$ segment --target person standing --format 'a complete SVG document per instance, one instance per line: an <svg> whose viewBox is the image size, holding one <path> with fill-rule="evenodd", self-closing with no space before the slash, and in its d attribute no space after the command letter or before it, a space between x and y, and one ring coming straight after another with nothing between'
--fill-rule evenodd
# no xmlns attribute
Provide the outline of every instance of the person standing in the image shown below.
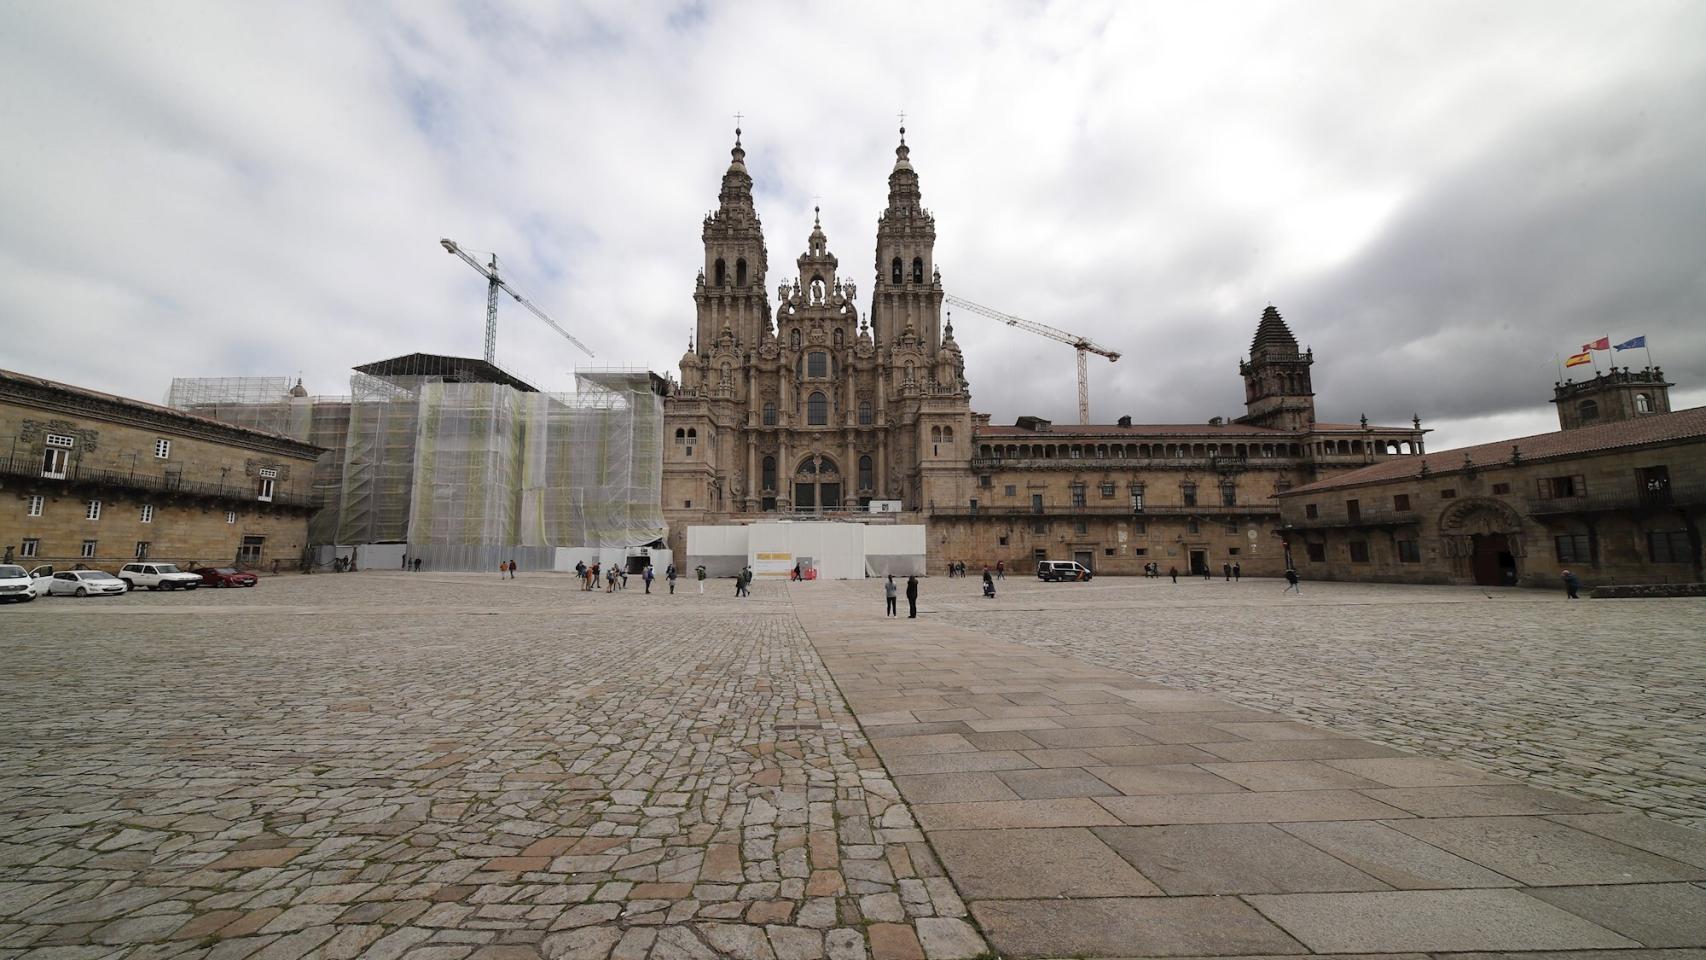
<svg viewBox="0 0 1706 960"><path fill-rule="evenodd" d="M698 584L698 593L703 596L704 590L704 583L707 574L706 567L702 564L696 566L695 571L696 577Z"/></svg>
<svg viewBox="0 0 1706 960"><path fill-rule="evenodd" d="M406 572L409 567L409 556L405 553L402 557L402 570ZM10 550L8 550L7 562L10 562Z"/></svg>
<svg viewBox="0 0 1706 960"><path fill-rule="evenodd" d="M1561 577L1565 586L1567 599L1579 599L1578 595L1581 584L1579 577L1570 570L1566 569L1562 571Z"/></svg>
<svg viewBox="0 0 1706 960"><path fill-rule="evenodd" d="M1223 572L1225 581L1229 583L1232 579L1232 566L1230 562L1223 562Z"/></svg>
<svg viewBox="0 0 1706 960"><path fill-rule="evenodd" d="M575 571L580 582L583 592L586 588L586 566L584 561L576 561Z"/></svg>
<svg viewBox="0 0 1706 960"><path fill-rule="evenodd" d="M750 586L753 580L754 574L749 564L743 570L742 574L743 592L743 596L750 598Z"/></svg>
<svg viewBox="0 0 1706 960"><path fill-rule="evenodd" d="M509 578L513 580L516 574L517 566L516 562L512 559L508 561L509 571Z"/></svg>
<svg viewBox="0 0 1706 960"><path fill-rule="evenodd" d="M507 561L500 561L500 579L504 579L507 573L508 568Z"/></svg>
<svg viewBox="0 0 1706 960"><path fill-rule="evenodd" d="M675 566L672 561L667 567L665 574L668 586L669 594L673 595L675 591L675 587L677 576L677 571Z"/></svg>
<svg viewBox="0 0 1706 960"><path fill-rule="evenodd" d="M1178 582L1179 573L1176 566L1172 566L1170 569L1170 574L1172 582L1176 585Z"/></svg>
<svg viewBox="0 0 1706 960"><path fill-rule="evenodd" d="M1294 592L1300 595L1300 578L1297 572L1294 568L1288 568L1285 572L1285 578L1288 584L1287 588L1281 593L1290 592Z"/></svg>
<svg viewBox="0 0 1706 960"><path fill-rule="evenodd" d="M606 575L608 584L606 593L611 593L615 592L618 578L617 568L613 566L608 571Z"/></svg>
<svg viewBox="0 0 1706 960"><path fill-rule="evenodd" d="M917 618L916 606L919 589L917 578L915 575L909 575L906 587L906 594L909 605L909 618Z"/></svg>
<svg viewBox="0 0 1706 960"><path fill-rule="evenodd" d="M422 559L418 556L413 559L413 566L414 572L420 572L422 564Z"/></svg>
<svg viewBox="0 0 1706 960"><path fill-rule="evenodd" d="M996 566L996 578L1004 580L1005 578L1005 565L1004 560L998 559Z"/></svg>
<svg viewBox="0 0 1706 960"><path fill-rule="evenodd" d="M654 578L654 570L652 566L648 564L643 573L644 592L649 595L651 586Z"/></svg>
<svg viewBox="0 0 1706 960"><path fill-rule="evenodd" d="M1241 562L1234 562L1232 565L1232 571L1233 581L1236 583L1241 581Z"/></svg>
<svg viewBox="0 0 1706 960"><path fill-rule="evenodd" d="M897 587L893 575L889 573L885 584L886 616L891 617L897 616Z"/></svg>

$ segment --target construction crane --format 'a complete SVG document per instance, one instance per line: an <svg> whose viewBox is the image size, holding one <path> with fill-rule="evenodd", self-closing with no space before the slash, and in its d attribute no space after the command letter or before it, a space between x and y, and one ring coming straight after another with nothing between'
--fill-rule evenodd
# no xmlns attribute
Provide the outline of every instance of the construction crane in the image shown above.
<svg viewBox="0 0 1706 960"><path fill-rule="evenodd" d="M1077 363L1079 420L1081 425L1089 424L1089 399L1087 354L1094 353L1114 362L1120 358L1120 353L1103 347L1084 337L1075 335L1046 325L1011 315L953 295L944 295L944 302L999 321L1013 327L1071 345L1075 348Z"/></svg>
<svg viewBox="0 0 1706 960"><path fill-rule="evenodd" d="M595 356L593 352L529 300L506 283L499 275L497 256L491 253L490 264L483 265L467 253L455 242L446 238L439 241L446 251L460 258L488 280L488 289L484 352L484 360L489 363L495 363L496 318L497 314L498 293L500 289L511 296L554 330L590 357Z"/></svg>

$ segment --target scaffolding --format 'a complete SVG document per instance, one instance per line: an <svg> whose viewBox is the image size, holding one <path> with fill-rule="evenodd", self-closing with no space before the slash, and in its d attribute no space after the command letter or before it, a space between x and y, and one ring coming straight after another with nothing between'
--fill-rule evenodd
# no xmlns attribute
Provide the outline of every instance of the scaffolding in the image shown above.
<svg viewBox="0 0 1706 960"><path fill-rule="evenodd" d="M574 394L545 394L484 361L416 354L356 368L348 398L292 396L291 382L282 378L174 379L168 404L227 422L297 437L327 448L316 469L315 490L326 505L309 524L311 544L404 543L439 569L491 568L505 558L548 564L554 547L622 548L648 545L665 537L661 500L663 410L659 379L643 369L579 370Z"/></svg>

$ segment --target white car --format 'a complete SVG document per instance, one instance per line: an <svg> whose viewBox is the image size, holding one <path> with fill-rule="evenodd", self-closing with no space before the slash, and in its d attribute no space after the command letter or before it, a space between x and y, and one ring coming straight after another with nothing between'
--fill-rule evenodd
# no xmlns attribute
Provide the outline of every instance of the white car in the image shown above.
<svg viewBox="0 0 1706 960"><path fill-rule="evenodd" d="M28 574L31 585L31 593L37 597L49 596L50 588L55 567L51 565L41 565L31 569Z"/></svg>
<svg viewBox="0 0 1706 960"><path fill-rule="evenodd" d="M36 595L33 589L33 583L27 571L21 566L10 564L0 564L0 602L28 602L34 600Z"/></svg>
<svg viewBox="0 0 1706 960"><path fill-rule="evenodd" d="M79 597L105 595L122 595L129 589L125 581L103 571L93 570L71 570L54 573L51 578L48 593L54 596L70 595Z"/></svg>
<svg viewBox="0 0 1706 960"><path fill-rule="evenodd" d="M131 588L144 587L150 590L194 589L202 584L202 577L198 574L181 571L173 564L163 563L138 562L124 565L117 576Z"/></svg>

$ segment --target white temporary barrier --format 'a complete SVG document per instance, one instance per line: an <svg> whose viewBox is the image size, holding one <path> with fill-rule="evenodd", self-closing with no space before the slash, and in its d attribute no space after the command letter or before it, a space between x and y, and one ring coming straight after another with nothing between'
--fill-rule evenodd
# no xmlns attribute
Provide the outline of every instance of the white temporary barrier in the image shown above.
<svg viewBox="0 0 1706 960"><path fill-rule="evenodd" d="M686 571L702 563L710 576L732 576L744 566L751 565L755 578L788 578L796 568L815 572L816 578L853 579L868 576L922 574L925 569L925 528L921 525L868 524L851 522L762 522L743 525L689 526L686 532Z"/></svg>

